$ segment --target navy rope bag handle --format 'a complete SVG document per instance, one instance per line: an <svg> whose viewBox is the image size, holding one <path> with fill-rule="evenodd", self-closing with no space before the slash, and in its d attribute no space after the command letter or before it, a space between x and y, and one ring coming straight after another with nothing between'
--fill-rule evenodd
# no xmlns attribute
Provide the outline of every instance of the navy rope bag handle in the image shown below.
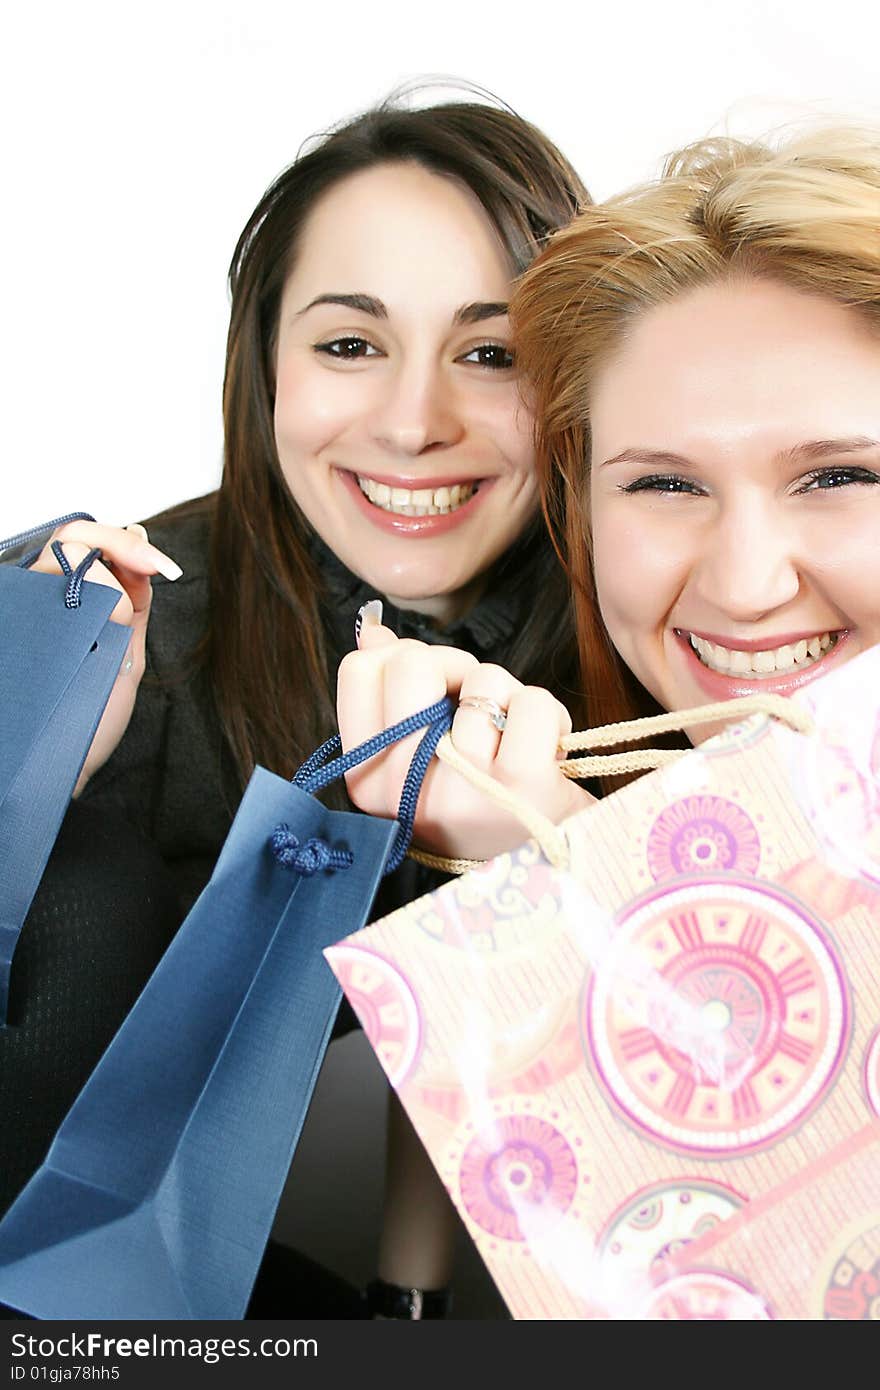
<svg viewBox="0 0 880 1390"><path fill-rule="evenodd" d="M64 554L60 541L54 541L51 547L63 574L69 578L65 594L65 606L69 608L79 608L82 582L94 561L101 558L101 551L96 548L91 550L74 570ZM77 520L95 522L95 517L85 512L74 512L25 530L0 542L0 554L19 547L38 536L53 532L61 526ZM39 546L26 553L17 563L18 568L29 569L44 548Z"/></svg>
<svg viewBox="0 0 880 1390"><path fill-rule="evenodd" d="M398 813L398 832L383 871L384 877L394 872L404 859L411 843L416 806L426 772L439 740L451 727L455 706L452 700L446 697L424 710L391 726L343 755L339 734L328 740L300 767L292 780L294 785L309 793L314 793L332 784L350 770L421 728L427 727L414 755L402 789ZM352 861L350 851L332 849L314 838L301 846L284 823L274 830L270 843L279 862L301 874L308 875L323 869L348 867Z"/></svg>

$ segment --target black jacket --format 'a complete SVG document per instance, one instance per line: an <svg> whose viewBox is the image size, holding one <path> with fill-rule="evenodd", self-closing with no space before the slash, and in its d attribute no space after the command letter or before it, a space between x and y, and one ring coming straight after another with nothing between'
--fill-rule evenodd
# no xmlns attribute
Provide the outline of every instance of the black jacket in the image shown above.
<svg viewBox="0 0 880 1390"><path fill-rule="evenodd" d="M208 880L242 795L230 752L223 735L206 671L194 665L191 655L207 629L209 606L208 560L209 518L192 515L150 528L150 540L181 564L183 576L173 584L157 576L147 638L147 667L128 730L111 758L91 779L81 797L82 803L121 816L154 843L176 879L184 912ZM489 594L465 617L439 633L425 616L385 605L384 621L402 636L461 646L482 660L502 663L517 621L516 605L507 594ZM337 662L354 647L354 623L358 607L376 594L322 546L316 554L332 600L325 615L330 649ZM435 887L441 878L409 861L383 884L372 916L379 916Z"/></svg>

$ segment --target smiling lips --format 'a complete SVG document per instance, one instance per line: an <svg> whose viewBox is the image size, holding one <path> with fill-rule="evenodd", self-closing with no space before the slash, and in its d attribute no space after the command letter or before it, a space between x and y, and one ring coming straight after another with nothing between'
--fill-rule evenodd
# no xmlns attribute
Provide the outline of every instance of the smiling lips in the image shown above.
<svg viewBox="0 0 880 1390"><path fill-rule="evenodd" d="M476 484L472 483L446 485L434 488L426 487L415 489L389 485L359 474L355 476L360 490L374 506L397 515L411 516L442 515L456 510L470 500L477 489Z"/></svg>
<svg viewBox="0 0 880 1390"><path fill-rule="evenodd" d="M773 648L746 650L731 648L709 641L693 633L688 633L689 641L703 664L715 672L751 679L762 679L777 675L788 675L802 671L820 659L836 642L836 635L826 632Z"/></svg>
<svg viewBox="0 0 880 1390"><path fill-rule="evenodd" d="M819 675L844 644L849 634L847 630L827 631L807 636L794 636L777 647L758 647L754 642L744 643L736 649L683 629L675 629L675 635L681 645L693 675L705 692L716 699L730 698L762 689L770 693L789 694Z"/></svg>
<svg viewBox="0 0 880 1390"><path fill-rule="evenodd" d="M361 514L380 530L390 535L406 538L427 538L442 535L464 523L482 504L497 480L493 477L480 479L452 479L442 476L417 480L413 478L380 479L339 468L334 471Z"/></svg>

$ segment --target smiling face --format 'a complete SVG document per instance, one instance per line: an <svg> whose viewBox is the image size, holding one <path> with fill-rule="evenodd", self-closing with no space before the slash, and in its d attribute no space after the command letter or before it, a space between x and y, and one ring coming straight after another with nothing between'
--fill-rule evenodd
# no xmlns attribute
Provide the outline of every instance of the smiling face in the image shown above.
<svg viewBox="0 0 880 1390"><path fill-rule="evenodd" d="M880 641L880 342L852 309L774 283L752 280L712 285L647 312L595 381L590 403L592 439L591 501L596 585L603 619L618 652L646 689L668 710L764 691L786 694ZM713 730L693 730L697 742Z"/></svg>
<svg viewBox="0 0 880 1390"><path fill-rule="evenodd" d="M286 483L309 522L345 565L394 602L447 619L466 609L478 594L482 575L524 529L538 507L531 417L519 402L506 309L512 271L503 244L474 194L456 182L412 164L388 164L347 177L323 195L308 218L282 298L277 337L275 439Z"/></svg>

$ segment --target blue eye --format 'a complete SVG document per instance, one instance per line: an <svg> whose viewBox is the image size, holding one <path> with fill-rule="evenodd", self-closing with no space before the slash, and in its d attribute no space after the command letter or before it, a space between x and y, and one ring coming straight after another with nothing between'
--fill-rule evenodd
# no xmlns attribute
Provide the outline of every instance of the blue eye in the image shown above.
<svg viewBox="0 0 880 1390"><path fill-rule="evenodd" d="M836 490L856 484L868 485L880 483L880 476L866 468L839 465L820 469L810 474L796 490L797 495L812 492Z"/></svg>
<svg viewBox="0 0 880 1390"><path fill-rule="evenodd" d="M351 361L381 354L366 339L355 336L346 336L314 344L314 350L340 361Z"/></svg>
<svg viewBox="0 0 880 1390"><path fill-rule="evenodd" d="M675 474L656 474L637 478L633 482L620 486L620 491L629 494L644 492L655 492L663 494L680 494L701 495L701 488L690 479Z"/></svg>
<svg viewBox="0 0 880 1390"><path fill-rule="evenodd" d="M473 362L482 368L499 371L512 369L515 364L514 356L510 349L501 344L495 343L485 343L473 348L459 360L466 362Z"/></svg>

